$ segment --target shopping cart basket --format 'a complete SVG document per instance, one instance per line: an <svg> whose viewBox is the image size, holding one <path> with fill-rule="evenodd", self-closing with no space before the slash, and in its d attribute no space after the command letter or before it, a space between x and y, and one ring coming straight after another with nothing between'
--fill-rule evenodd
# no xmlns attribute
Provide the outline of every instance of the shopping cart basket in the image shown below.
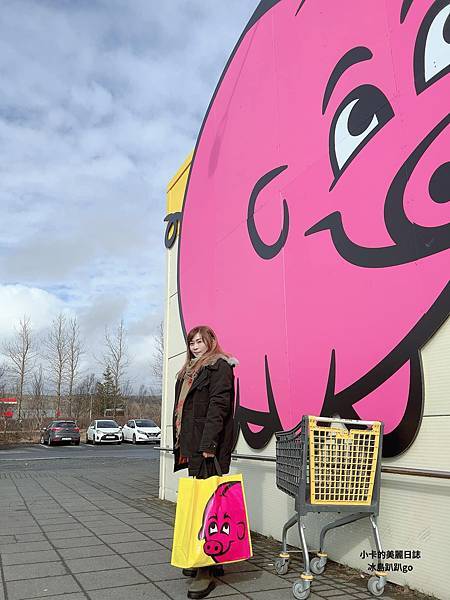
<svg viewBox="0 0 450 600"><path fill-rule="evenodd" d="M295 498L295 514L284 524L282 538L282 550L275 562L275 568L278 574L286 574L289 567L289 553L287 549L287 531L297 523L304 560L304 571L293 585L293 595L299 600L308 598L313 575L321 575L326 567L327 555L324 551L325 536L330 530L366 517L370 518L377 551L381 555L381 544L377 523L381 474L381 459L383 423L375 421L364 421L308 416L304 416L299 425L289 431L276 433L276 482L279 489ZM320 535L320 548L317 556L309 560L303 521L307 512L327 512L350 513L322 528ZM386 580L386 573L375 570L375 575L369 579L368 588L374 596L382 596Z"/></svg>

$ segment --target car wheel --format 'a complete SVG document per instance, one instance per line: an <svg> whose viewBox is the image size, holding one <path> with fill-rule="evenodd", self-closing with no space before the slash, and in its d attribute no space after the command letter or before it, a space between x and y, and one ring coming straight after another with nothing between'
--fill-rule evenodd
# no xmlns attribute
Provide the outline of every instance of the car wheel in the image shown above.
<svg viewBox="0 0 450 600"><path fill-rule="evenodd" d="M133 433L132 443L135 444L137 443L136 439L136 435L134 434Z"/></svg>
<svg viewBox="0 0 450 600"><path fill-rule="evenodd" d="M77 446L81 445L80 444L80 440L78 440L73 443Z"/></svg>
<svg viewBox="0 0 450 600"><path fill-rule="evenodd" d="M93 436L92 443L94 445L98 444L97 443L96 438L95 440L95 436Z"/></svg>
<svg viewBox="0 0 450 600"><path fill-rule="evenodd" d="M41 435L40 442L40 444L45 445L45 440L43 435Z"/></svg>
<svg viewBox="0 0 450 600"><path fill-rule="evenodd" d="M47 446L52 446L53 444L53 442L50 436L49 436L47 444L49 445Z"/></svg>

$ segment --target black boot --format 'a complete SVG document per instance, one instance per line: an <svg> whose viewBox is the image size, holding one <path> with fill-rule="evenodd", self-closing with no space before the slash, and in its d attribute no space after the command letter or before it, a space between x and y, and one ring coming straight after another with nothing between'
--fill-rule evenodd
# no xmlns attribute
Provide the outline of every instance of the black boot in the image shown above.
<svg viewBox="0 0 450 600"><path fill-rule="evenodd" d="M211 572L215 577L220 577L224 576L224 569L222 565L215 565L210 567ZM184 568L186 569L182 569L182 574L186 577L195 577L197 573L197 568Z"/></svg>
<svg viewBox="0 0 450 600"><path fill-rule="evenodd" d="M206 597L215 587L215 582L213 576L209 567L202 567L197 570L197 574L189 586L187 596L191 599L195 600L199 600Z"/></svg>

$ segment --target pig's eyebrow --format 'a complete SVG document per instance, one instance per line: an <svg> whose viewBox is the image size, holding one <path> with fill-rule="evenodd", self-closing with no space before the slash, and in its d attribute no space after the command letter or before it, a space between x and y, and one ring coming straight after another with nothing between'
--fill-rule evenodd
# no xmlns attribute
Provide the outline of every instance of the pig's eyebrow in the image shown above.
<svg viewBox="0 0 450 600"><path fill-rule="evenodd" d="M404 21L413 2L413 0L403 0L403 3L401 8L400 19L400 20L401 25Z"/></svg>
<svg viewBox="0 0 450 600"><path fill-rule="evenodd" d="M224 517L222 518L227 519L231 519L230 515L229 515L226 513L224 513Z"/></svg>
<svg viewBox="0 0 450 600"><path fill-rule="evenodd" d="M215 515L211 515L207 518L209 519L213 519L217 520L217 515L213 514Z"/></svg>
<svg viewBox="0 0 450 600"><path fill-rule="evenodd" d="M367 47L356 47L348 51L338 62L334 68L327 83L324 95L322 107L322 114L324 114L330 99L332 93L339 79L348 68L357 63L371 59L373 56L372 52Z"/></svg>

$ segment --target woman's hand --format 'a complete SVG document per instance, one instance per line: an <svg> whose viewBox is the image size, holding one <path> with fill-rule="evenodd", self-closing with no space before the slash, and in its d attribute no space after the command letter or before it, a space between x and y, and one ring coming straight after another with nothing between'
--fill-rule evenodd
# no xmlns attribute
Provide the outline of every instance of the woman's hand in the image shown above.
<svg viewBox="0 0 450 600"><path fill-rule="evenodd" d="M210 458L214 458L215 454L214 453L204 452L202 454L205 459Z"/></svg>

